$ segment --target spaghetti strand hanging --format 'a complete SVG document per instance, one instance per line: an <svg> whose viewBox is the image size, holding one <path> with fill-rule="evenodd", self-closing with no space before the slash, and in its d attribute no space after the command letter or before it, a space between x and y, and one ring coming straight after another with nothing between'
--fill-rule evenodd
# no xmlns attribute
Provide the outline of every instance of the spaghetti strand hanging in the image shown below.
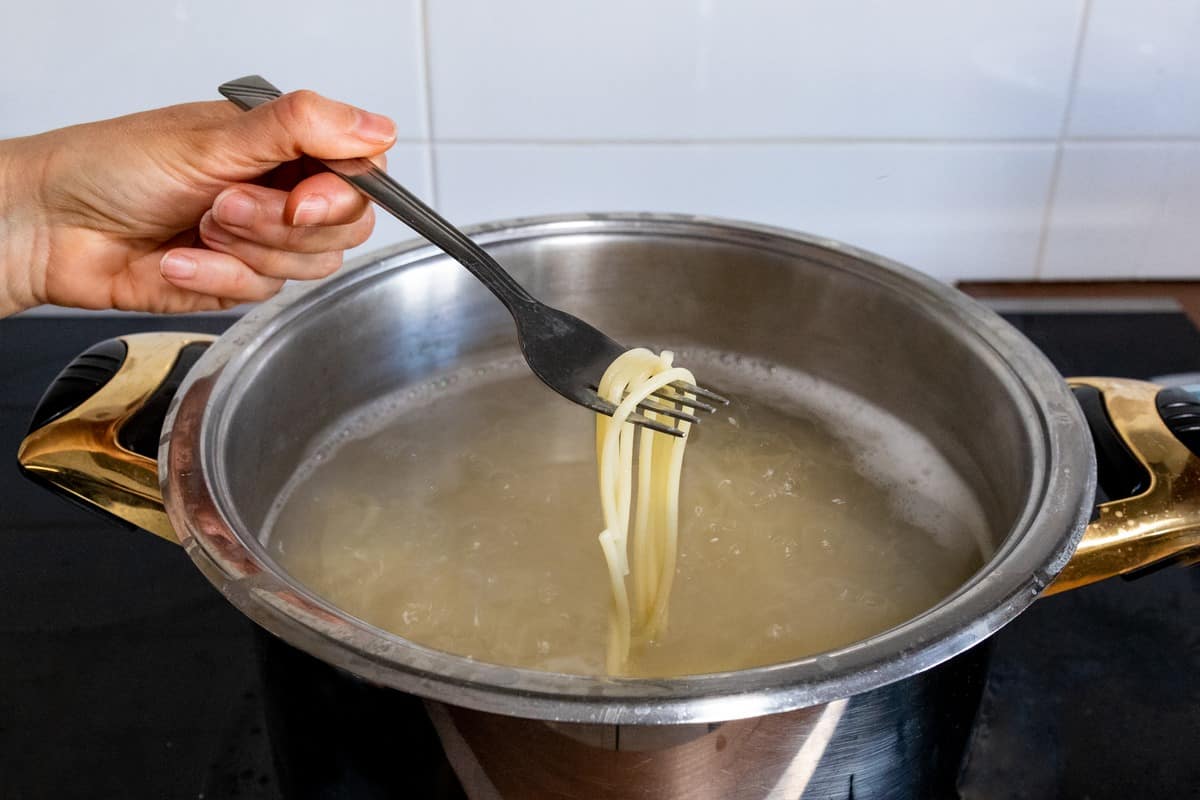
<svg viewBox="0 0 1200 800"><path fill-rule="evenodd" d="M612 592L606 669L612 674L619 674L627 662L633 642L651 642L665 631L670 590L676 565L679 486L686 436L675 437L644 429L639 432L627 419L640 403L662 387L677 381L696 383L691 371L673 366L673 354L637 348L620 355L607 369L598 388L600 396L618 406L612 416L597 415L596 445L601 501L605 528L598 537L606 560ZM687 413L694 411L686 402L694 397L686 393L676 405ZM630 512L634 515L632 557L630 553ZM646 410L648 417L670 422L668 417ZM677 428L686 435L691 423L681 420Z"/></svg>

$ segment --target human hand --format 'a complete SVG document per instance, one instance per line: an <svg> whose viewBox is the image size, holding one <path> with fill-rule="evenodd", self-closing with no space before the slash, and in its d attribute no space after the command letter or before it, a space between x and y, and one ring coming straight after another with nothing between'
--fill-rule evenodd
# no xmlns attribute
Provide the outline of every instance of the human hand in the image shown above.
<svg viewBox="0 0 1200 800"><path fill-rule="evenodd" d="M345 182L302 156L333 159L371 156L378 164L396 136L392 121L308 92L295 92L245 113L226 102L197 103L166 108L0 143L0 316L44 302L77 307L173 312L211 310L268 298L287 280L325 277L341 265L342 251L366 241L375 221L369 202Z"/></svg>

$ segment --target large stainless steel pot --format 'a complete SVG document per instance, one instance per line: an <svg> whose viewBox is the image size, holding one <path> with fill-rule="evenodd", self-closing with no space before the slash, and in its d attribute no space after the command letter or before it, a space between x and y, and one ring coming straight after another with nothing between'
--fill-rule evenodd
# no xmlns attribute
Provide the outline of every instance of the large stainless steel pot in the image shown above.
<svg viewBox="0 0 1200 800"><path fill-rule="evenodd" d="M461 775L479 797L503 790L531 797L562 780L562 764L604 766L566 770L579 797L634 796L809 797L933 796L929 783L962 748L938 739L943 719L965 731L961 709L977 698L980 651L968 652L1044 593L1196 553L1198 459L1172 434L1155 404L1159 388L1135 382L1080 379L1076 387L1101 399L1087 420L1067 384L1035 348L1001 319L960 293L917 272L833 241L742 223L665 215L589 215L522 220L479 227L471 232L537 296L587 319L624 342L700 346L742 353L821 376L865 397L912 424L938 446L977 494L990 520L991 556L984 567L934 608L897 627L839 650L768 667L675 679L627 680L554 674L486 664L422 647L351 617L298 583L273 562L258 535L271 504L311 444L341 415L477 354L516 348L508 314L466 272L427 244L409 243L367 258L318 284L290 287L243 318L209 347L204 336L146 335L107 345L114 375L80 395L55 385L20 453L30 475L180 544L212 583L248 616L290 644L367 681L435 700L433 716ZM1095 432L1115 470L1147 479L1093 513L1096 487ZM537 779L493 752L522 736L560 761ZM730 754L753 766L728 786L713 777L729 772ZM604 750L641 750L638 759L595 759ZM715 730L714 723L754 719Z"/></svg>

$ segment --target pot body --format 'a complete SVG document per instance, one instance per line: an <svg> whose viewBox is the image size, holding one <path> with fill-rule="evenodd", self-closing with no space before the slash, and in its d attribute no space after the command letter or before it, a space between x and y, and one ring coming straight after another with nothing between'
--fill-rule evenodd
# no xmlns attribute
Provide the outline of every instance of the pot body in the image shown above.
<svg viewBox="0 0 1200 800"><path fill-rule="evenodd" d="M556 674L483 663L426 648L356 620L291 578L269 555L262 538L272 504L296 468L346 414L451 369L518 355L507 312L459 266L430 247L408 246L372 258L319 285L297 288L257 308L208 349L183 381L166 422L158 462L169 520L194 561L226 596L260 624L302 649L371 682L481 711L561 722L609 725L674 725L715 722L780 713L858 695L928 669L968 649L1031 603L1067 560L1085 525L1094 495L1094 464L1087 426L1067 386L1040 353L998 317L951 289L910 270L828 241L752 226L692 218L628 215L545 219L477 229L473 234L539 298L587 318L620 341L676 349L709 348L796 375L818 375L907 424L922 442L938 448L976 498L987 519L986 565L940 604L904 624L844 648L762 668L681 678L631 679ZM547 429L548 457L578 458L589 442ZM444 432L447 449L457 447L452 430ZM747 391L776 391L770 380Z"/></svg>
<svg viewBox="0 0 1200 800"><path fill-rule="evenodd" d="M258 311L185 383L161 461L170 510L194 559L251 617L340 670L310 663L307 673L294 663L306 659L278 643L268 649L275 664L292 661L285 684L300 695L277 707L312 710L312 698L336 698L329 714L360 707L353 726L387 731L377 712L412 702L388 687L426 696L428 715L460 782L475 800L520 797L906 798L950 796L983 681L986 657L980 641L1034 598L1066 559L1083 526L1094 490L1089 437L1066 386L1038 353L997 318L948 289L894 265L829 243L741 226L687 219L604 217L499 226L476 236L540 298L580 314L626 343L721 349L834 382L872 400L922 433L958 467L989 516L991 564L938 613L941 624L890 632L892 641L807 659L802 664L697 679L628 681L538 675L434 654L367 634L275 570L256 538L277 493L331 420L447 369L516 352L505 311L453 263L426 248L378 256L342 277ZM403 791L405 778L365 762L373 748L356 735L338 762L356 763L387 791ZM316 761L283 751L296 788L323 785L305 772ZM310 749L314 738L276 735ZM279 686L282 671L273 665L267 683ZM298 674L311 674L314 684L295 683ZM546 432L551 448L565 438Z"/></svg>
<svg viewBox="0 0 1200 800"><path fill-rule="evenodd" d="M347 796L368 800L410 796L437 800L465 797L475 800L554 798L589 800L805 800L937 800L957 797L956 784L986 677L989 644L985 642L928 671L863 694L804 709L737 721L677 726L611 726L548 722L470 710L370 684L263 634L260 649L271 739L284 796L306 800L327 800Z"/></svg>

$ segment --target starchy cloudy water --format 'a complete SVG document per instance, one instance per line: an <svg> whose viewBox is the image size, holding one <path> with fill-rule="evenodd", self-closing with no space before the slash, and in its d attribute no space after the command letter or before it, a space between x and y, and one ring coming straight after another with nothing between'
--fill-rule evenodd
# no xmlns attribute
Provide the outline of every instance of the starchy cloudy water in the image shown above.
<svg viewBox="0 0 1200 800"><path fill-rule="evenodd" d="M290 482L268 520L269 550L287 571L332 603L368 622L428 646L490 662L581 674L603 674L610 592L597 535L601 530L592 415L542 387L518 358L464 367L362 410L334 427ZM686 455L682 480L679 560L666 634L659 641L635 645L627 673L655 677L729 670L790 660L848 644L885 630L935 605L979 567L989 535L977 500L944 457L911 427L855 396L811 376L728 354L685 349L675 356L704 382L734 397L734 403L698 425Z"/></svg>

